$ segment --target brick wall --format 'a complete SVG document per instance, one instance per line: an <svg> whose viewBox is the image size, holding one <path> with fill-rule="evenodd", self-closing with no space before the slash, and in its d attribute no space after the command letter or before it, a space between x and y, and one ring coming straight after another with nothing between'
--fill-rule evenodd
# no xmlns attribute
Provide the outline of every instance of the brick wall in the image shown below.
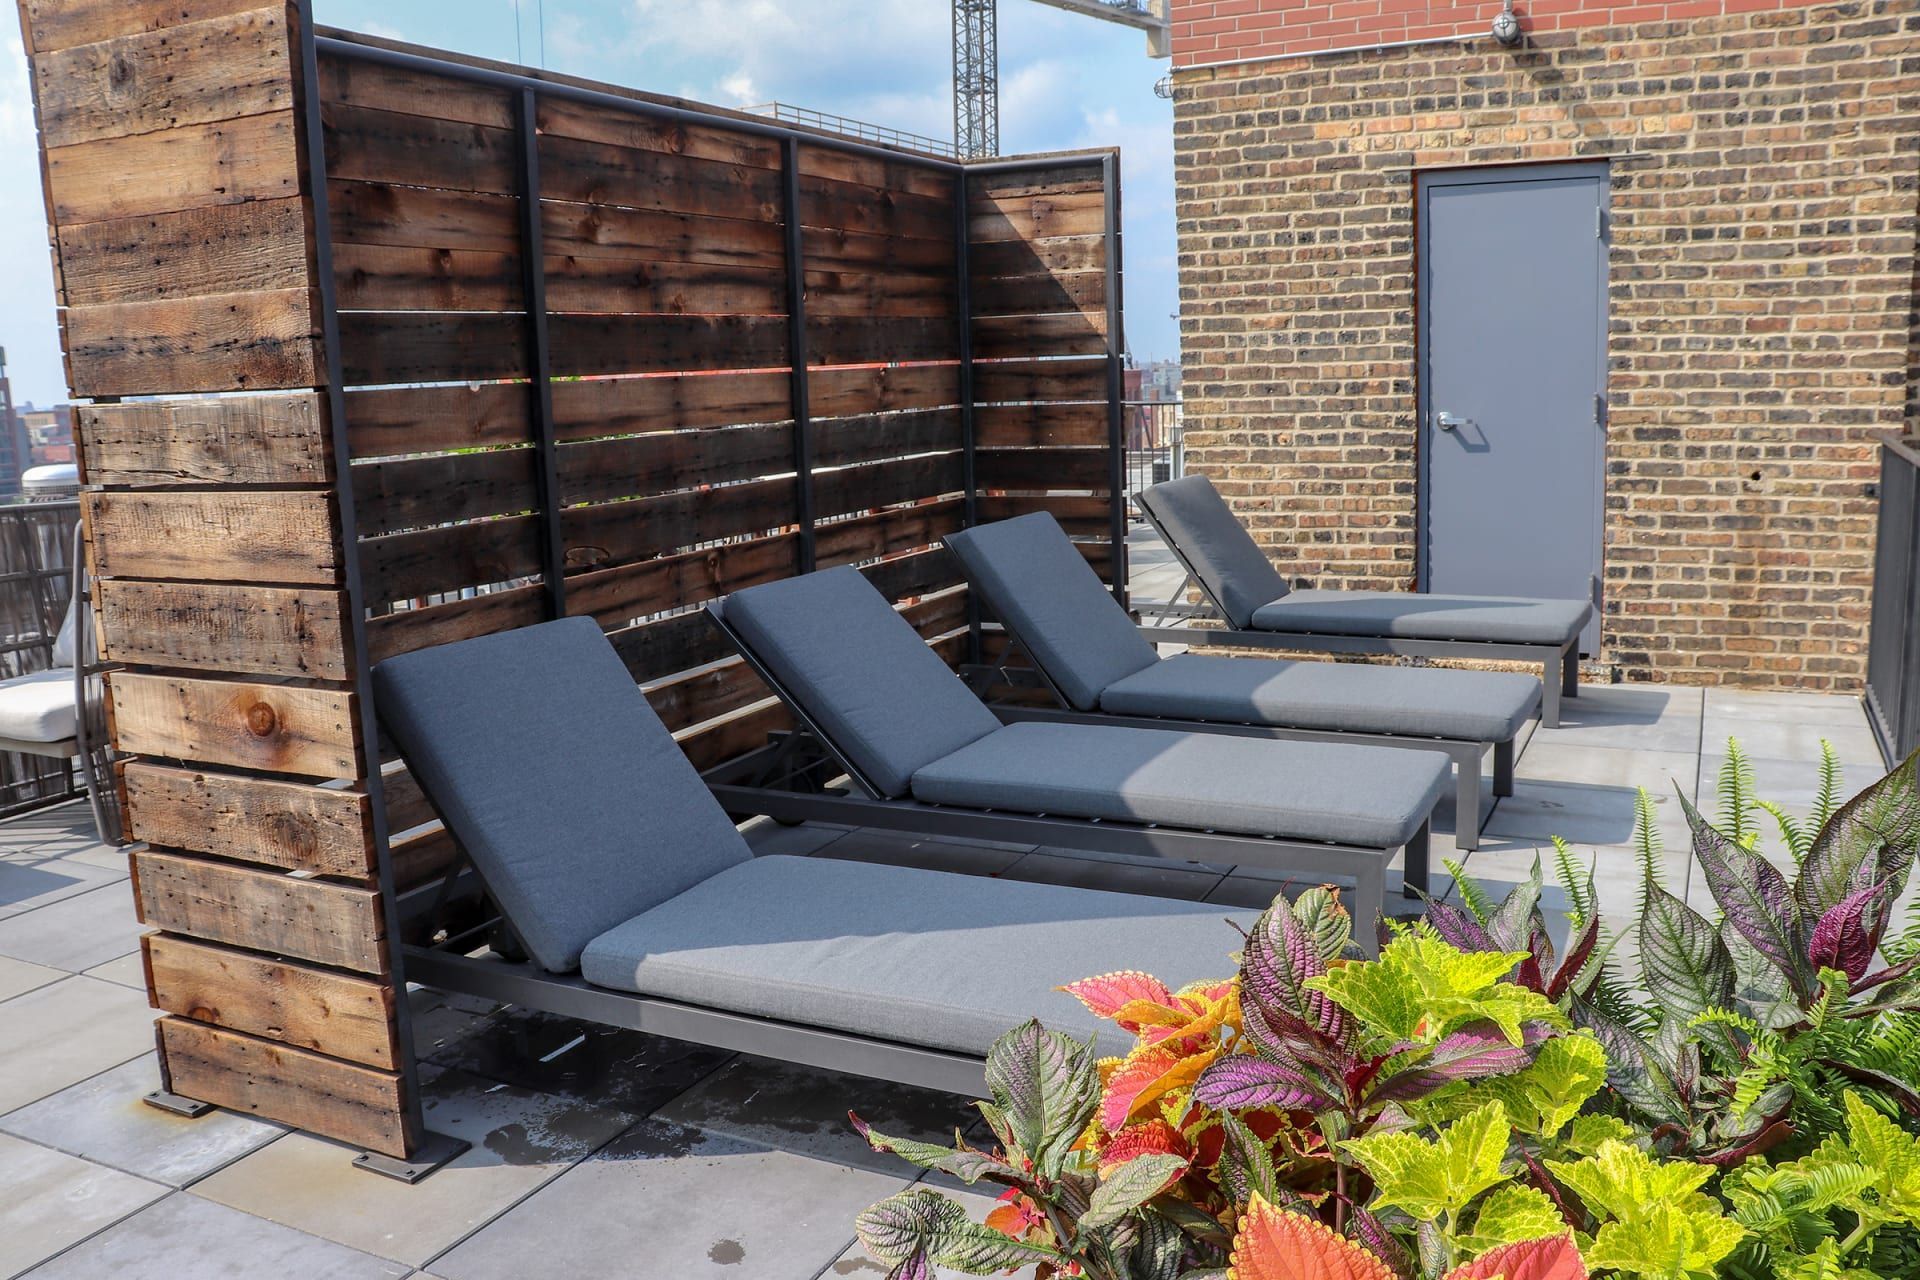
<svg viewBox="0 0 1920 1280"><path fill-rule="evenodd" d="M1570 159L1611 159L1610 343L1602 662L1630 678L1857 690L1863 676L1878 470L1872 432L1902 424L1915 338L1916 151L1920 149L1920 5L1900 0L1549 31L1512 52L1485 38L1176 71L1176 163L1188 465L1214 476L1287 576L1306 584L1407 588L1414 584L1416 504L1414 174L1423 169Z"/></svg>

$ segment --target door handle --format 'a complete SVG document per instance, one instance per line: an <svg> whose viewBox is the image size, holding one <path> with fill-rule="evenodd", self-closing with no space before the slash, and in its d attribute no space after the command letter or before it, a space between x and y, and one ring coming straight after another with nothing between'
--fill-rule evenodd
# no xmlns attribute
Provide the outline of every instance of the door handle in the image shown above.
<svg viewBox="0 0 1920 1280"><path fill-rule="evenodd" d="M1436 413L1435 424L1442 431L1453 431L1461 426L1469 424L1470 420L1444 411Z"/></svg>

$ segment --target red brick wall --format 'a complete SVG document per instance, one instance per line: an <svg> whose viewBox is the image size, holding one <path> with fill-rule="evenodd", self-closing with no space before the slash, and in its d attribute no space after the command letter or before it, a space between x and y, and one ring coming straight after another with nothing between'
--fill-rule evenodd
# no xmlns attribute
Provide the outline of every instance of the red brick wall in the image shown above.
<svg viewBox="0 0 1920 1280"><path fill-rule="evenodd" d="M1173 63L1177 67L1423 40L1485 36L1501 5L1496 0L1263 0L1171 0ZM1524 31L1530 35L1582 27L1696 19L1792 7L1807 0L1534 0L1514 5Z"/></svg>
<svg viewBox="0 0 1920 1280"><path fill-rule="evenodd" d="M1915 217L1920 190L1920 3L1862 2L1550 32L1514 52L1483 39L1178 70L1173 80L1188 465L1213 475L1289 579L1310 585L1413 586L1416 506L1414 175L1441 167L1592 158L1611 159L1610 338L1602 662L1630 678L1856 690L1862 678L1875 518L1876 432L1902 425L1917 339Z"/></svg>

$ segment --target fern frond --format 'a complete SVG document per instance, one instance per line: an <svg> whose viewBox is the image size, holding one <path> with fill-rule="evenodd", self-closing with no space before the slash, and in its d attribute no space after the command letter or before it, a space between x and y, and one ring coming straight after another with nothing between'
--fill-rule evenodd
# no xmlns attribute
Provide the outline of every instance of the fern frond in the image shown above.
<svg viewBox="0 0 1920 1280"><path fill-rule="evenodd" d="M1718 773L1717 790L1719 801L1719 830L1731 840L1744 845L1748 843L1750 828L1747 819L1754 806L1755 778L1751 763L1735 738L1729 737L1727 741L1727 753Z"/></svg>
<svg viewBox="0 0 1920 1280"><path fill-rule="evenodd" d="M1574 931L1582 930L1598 915L1597 892L1595 888L1595 861L1590 861L1584 869L1577 864L1571 845L1561 837L1553 835L1555 876L1570 902L1569 920Z"/></svg>
<svg viewBox="0 0 1920 1280"><path fill-rule="evenodd" d="M1809 832L1781 806L1771 800L1758 800L1755 806L1770 815L1774 820L1789 851L1796 869L1802 864L1811 843Z"/></svg>
<svg viewBox="0 0 1920 1280"><path fill-rule="evenodd" d="M1819 769L1819 781L1815 804L1809 823L1809 840L1818 835L1841 803L1840 791L1842 776L1842 768L1831 742L1823 738L1820 740L1821 758Z"/></svg>
<svg viewBox="0 0 1920 1280"><path fill-rule="evenodd" d="M1470 877L1460 862L1451 858L1444 858L1443 865L1453 880L1461 898L1462 903L1477 922L1484 926L1497 909L1482 887Z"/></svg>
<svg viewBox="0 0 1920 1280"><path fill-rule="evenodd" d="M1641 872L1641 913L1644 918L1648 910L1653 888L1665 888L1660 869L1662 846L1652 797L1645 787L1637 788L1635 803L1635 821L1632 840Z"/></svg>

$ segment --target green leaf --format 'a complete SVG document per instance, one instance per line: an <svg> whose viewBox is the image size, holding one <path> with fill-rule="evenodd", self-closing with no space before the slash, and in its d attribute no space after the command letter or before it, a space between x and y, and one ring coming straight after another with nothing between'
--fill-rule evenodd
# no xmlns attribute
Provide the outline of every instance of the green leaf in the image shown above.
<svg viewBox="0 0 1920 1280"><path fill-rule="evenodd" d="M1717 791L1721 806L1718 827L1729 839L1744 843L1749 835L1748 816L1754 807L1755 777L1752 767L1738 741L1730 736L1726 742L1727 753L1718 772Z"/></svg>
<svg viewBox="0 0 1920 1280"><path fill-rule="evenodd" d="M1547 1161L1547 1168L1582 1200L1590 1212L1601 1217L1629 1218L1650 1203L1680 1199L1696 1192L1714 1176L1712 1166L1682 1162L1658 1162L1637 1147L1621 1141L1603 1141L1592 1157L1576 1162Z"/></svg>
<svg viewBox="0 0 1920 1280"><path fill-rule="evenodd" d="M1557 1134L1606 1083L1607 1058L1597 1039L1588 1031L1553 1037L1541 1044L1531 1065L1514 1075L1488 1079L1475 1088L1501 1101L1510 1124L1519 1132L1545 1137Z"/></svg>
<svg viewBox="0 0 1920 1280"><path fill-rule="evenodd" d="M1099 1097L1099 1079L1092 1046L1044 1029L1037 1020L1031 1020L1002 1036L991 1046L986 1065L986 1081L1012 1139L1007 1145L1012 1158L1029 1157L1043 1176L1057 1177L1066 1154L1082 1134L1095 1111Z"/></svg>
<svg viewBox="0 0 1920 1280"><path fill-rule="evenodd" d="M1406 1131L1376 1133L1343 1142L1342 1147L1364 1166L1378 1188L1373 1208L1399 1207L1417 1220L1432 1222L1463 1210L1477 1195L1506 1180L1501 1168L1511 1134L1500 1103L1490 1102L1452 1124L1433 1142Z"/></svg>
<svg viewBox="0 0 1920 1280"><path fill-rule="evenodd" d="M1497 1188L1482 1201L1471 1230L1457 1237L1455 1242L1476 1255L1505 1244L1552 1235L1563 1235L1567 1230L1567 1224L1549 1198L1537 1188L1514 1184Z"/></svg>
<svg viewBox="0 0 1920 1280"><path fill-rule="evenodd" d="M1224 1132L1224 1141L1217 1169L1222 1184L1239 1202L1248 1202L1256 1194L1270 1203L1285 1204L1291 1193L1284 1195L1279 1191L1279 1177L1269 1147L1259 1139L1236 1113L1224 1110L1220 1113Z"/></svg>
<svg viewBox="0 0 1920 1280"><path fill-rule="evenodd" d="M1602 1224L1584 1258L1595 1269L1609 1268L1654 1280L1714 1280L1720 1263L1745 1239L1745 1228L1707 1208L1655 1203L1631 1219Z"/></svg>
<svg viewBox="0 0 1920 1280"><path fill-rule="evenodd" d="M1613 1115L1577 1115L1573 1120L1564 1139L1564 1146L1573 1151L1587 1155L1593 1155L1602 1143L1611 1140L1629 1144L1635 1139L1635 1131L1631 1125Z"/></svg>
<svg viewBox="0 0 1920 1280"><path fill-rule="evenodd" d="M1290 914L1323 964L1330 963L1344 953L1352 939L1352 921L1350 913L1340 905L1337 895L1327 888L1315 887L1304 892L1293 902Z"/></svg>
<svg viewBox="0 0 1920 1280"><path fill-rule="evenodd" d="M1189 1161L1179 1156L1170 1154L1147 1154L1135 1158L1113 1170L1102 1180L1091 1197L1088 1209L1080 1217L1078 1230L1083 1234L1112 1224L1161 1193L1187 1169Z"/></svg>
<svg viewBox="0 0 1920 1280"><path fill-rule="evenodd" d="M1641 964L1644 985L1667 1014L1688 1020L1711 1008L1727 1007L1733 995L1735 974L1732 958L1713 924L1661 887L1648 886L1640 929Z"/></svg>
<svg viewBox="0 0 1920 1280"><path fill-rule="evenodd" d="M874 1131L856 1115L850 1115L854 1127L875 1151L895 1155L920 1168L945 1172L970 1185L984 1177L1011 1183L1025 1182L1013 1168L992 1154L971 1149L957 1138L954 1148L914 1140L894 1138Z"/></svg>
<svg viewBox="0 0 1920 1280"><path fill-rule="evenodd" d="M855 1229L860 1242L874 1258L890 1266L902 1263L921 1250L936 1263L978 1275L1017 1268L1031 1263L1065 1261L1064 1255L1049 1247L1018 1240L970 1220L961 1205L928 1189L909 1189L870 1207L856 1218Z"/></svg>
<svg viewBox="0 0 1920 1280"><path fill-rule="evenodd" d="M1378 960L1339 964L1304 985L1323 994L1361 1021L1376 1037L1393 1042L1435 1042L1464 1024L1483 1019L1494 1022L1512 1045L1523 1044L1522 1025L1532 1021L1563 1028L1567 1021L1558 1007L1539 993L1499 980L1528 955L1524 952L1462 952L1427 929L1417 927L1399 935L1384 948Z"/></svg>

